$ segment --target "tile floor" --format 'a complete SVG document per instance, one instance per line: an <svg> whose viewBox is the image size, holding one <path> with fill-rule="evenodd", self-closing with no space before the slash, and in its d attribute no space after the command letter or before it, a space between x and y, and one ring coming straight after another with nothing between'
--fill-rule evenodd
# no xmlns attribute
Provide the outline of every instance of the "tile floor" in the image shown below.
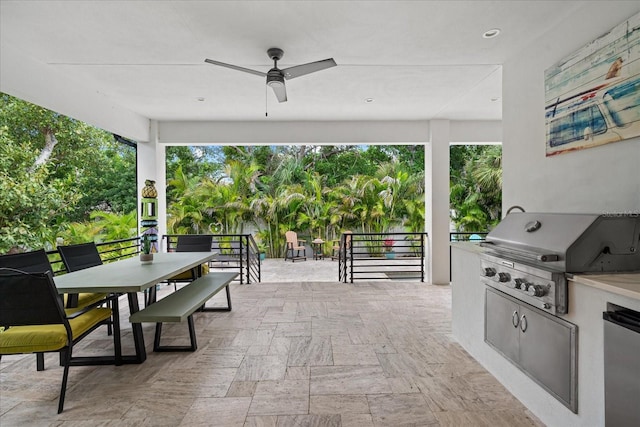
<svg viewBox="0 0 640 427"><path fill-rule="evenodd" d="M55 414L62 371L57 365L57 355L47 355L45 372L36 372L34 356L4 356L0 363L0 424L4 426L196 426L450 426L541 426L537 419L453 340L450 333L450 288L414 282L376 281L351 284L301 281L232 286L233 312L195 314L199 349L193 353L152 353L153 324L144 325L148 357L142 365L71 367L64 413ZM91 354L110 350L111 340L101 328L85 340L74 354ZM164 344L187 344L186 324L169 324L163 329ZM133 351L127 313L123 313L123 344L127 353Z"/></svg>

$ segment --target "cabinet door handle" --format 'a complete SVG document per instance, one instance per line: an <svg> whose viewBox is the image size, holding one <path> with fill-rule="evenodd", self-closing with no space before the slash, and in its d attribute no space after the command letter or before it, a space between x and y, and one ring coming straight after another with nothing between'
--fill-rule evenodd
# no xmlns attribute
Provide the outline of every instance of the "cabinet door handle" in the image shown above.
<svg viewBox="0 0 640 427"><path fill-rule="evenodd" d="M512 324L514 328L517 328L519 324L520 321L519 316L517 311L514 311L512 315Z"/></svg>
<svg viewBox="0 0 640 427"><path fill-rule="evenodd" d="M527 319L525 315L522 315L521 318L520 322L520 326L521 330L523 333L526 332L528 325Z"/></svg>

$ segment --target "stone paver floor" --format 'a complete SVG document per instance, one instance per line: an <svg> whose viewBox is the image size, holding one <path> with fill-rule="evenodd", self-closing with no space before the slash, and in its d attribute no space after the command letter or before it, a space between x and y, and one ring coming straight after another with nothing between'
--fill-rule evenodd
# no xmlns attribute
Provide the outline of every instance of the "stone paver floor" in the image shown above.
<svg viewBox="0 0 640 427"><path fill-rule="evenodd" d="M195 313L199 349L192 353L152 353L154 324L144 324L148 358L142 365L71 367L64 413L56 414L62 369L57 364L57 354L46 355L46 371L36 372L34 355L3 357L0 363L0 423L3 427L23 425L40 426L117 425L144 426L421 426L531 426L540 424L519 402L452 339L450 331L450 288L416 282L374 281L351 284L339 284L332 275L337 271L336 262L310 260L292 265L281 260L269 260L289 273L286 280L263 276L268 282L250 285L232 285L233 312ZM73 350L76 355L109 351L112 341L100 328ZM167 324L163 330L163 344L187 344L187 324ZM124 352L133 352L125 299L121 311ZM216 296L212 304L224 305L223 296Z"/></svg>

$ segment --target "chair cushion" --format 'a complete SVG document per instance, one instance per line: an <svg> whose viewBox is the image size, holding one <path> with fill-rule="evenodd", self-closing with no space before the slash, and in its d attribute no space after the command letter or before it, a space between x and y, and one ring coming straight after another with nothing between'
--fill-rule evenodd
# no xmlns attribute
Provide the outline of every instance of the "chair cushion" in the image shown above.
<svg viewBox="0 0 640 427"><path fill-rule="evenodd" d="M67 346L67 336L66 331L63 325L54 324L50 325L26 326L18 326L12 327L0 332L0 354L12 354L57 351ZM97 324L111 317L111 310L106 308L96 308L75 318L68 320L72 330L73 339L77 338Z"/></svg>
<svg viewBox="0 0 640 427"><path fill-rule="evenodd" d="M78 293L78 308L83 308L87 306L107 298L107 294L101 293ZM66 293L64 296L64 304L66 308L68 295Z"/></svg>
<svg viewBox="0 0 640 427"><path fill-rule="evenodd" d="M194 280L194 278L191 270L189 270L184 272L172 277L172 278L168 279L169 282L174 281L189 281ZM205 263L206 264L202 264L202 275L208 274L209 272L209 265Z"/></svg>

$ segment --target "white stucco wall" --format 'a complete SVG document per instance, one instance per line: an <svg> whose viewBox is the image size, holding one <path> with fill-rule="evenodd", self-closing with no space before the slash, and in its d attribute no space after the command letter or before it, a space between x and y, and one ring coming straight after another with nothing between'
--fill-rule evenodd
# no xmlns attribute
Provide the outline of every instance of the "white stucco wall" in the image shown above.
<svg viewBox="0 0 640 427"><path fill-rule="evenodd" d="M138 208L141 204L141 191L144 186L147 179L156 181L155 185L158 190L158 235L160 240L167 232L166 221L166 191L162 191L166 188L166 154L165 145L157 144L158 127L156 121L150 121L150 141L146 142L139 142L137 152L137 168Z"/></svg>
<svg viewBox="0 0 640 427"><path fill-rule="evenodd" d="M628 140L545 158L544 85L544 71L553 64L605 33L640 10L640 2L601 2L579 10L571 21L542 36L517 56L504 63L503 71L503 212L512 205L520 205L528 211L577 212L581 213L640 212L640 138Z"/></svg>

